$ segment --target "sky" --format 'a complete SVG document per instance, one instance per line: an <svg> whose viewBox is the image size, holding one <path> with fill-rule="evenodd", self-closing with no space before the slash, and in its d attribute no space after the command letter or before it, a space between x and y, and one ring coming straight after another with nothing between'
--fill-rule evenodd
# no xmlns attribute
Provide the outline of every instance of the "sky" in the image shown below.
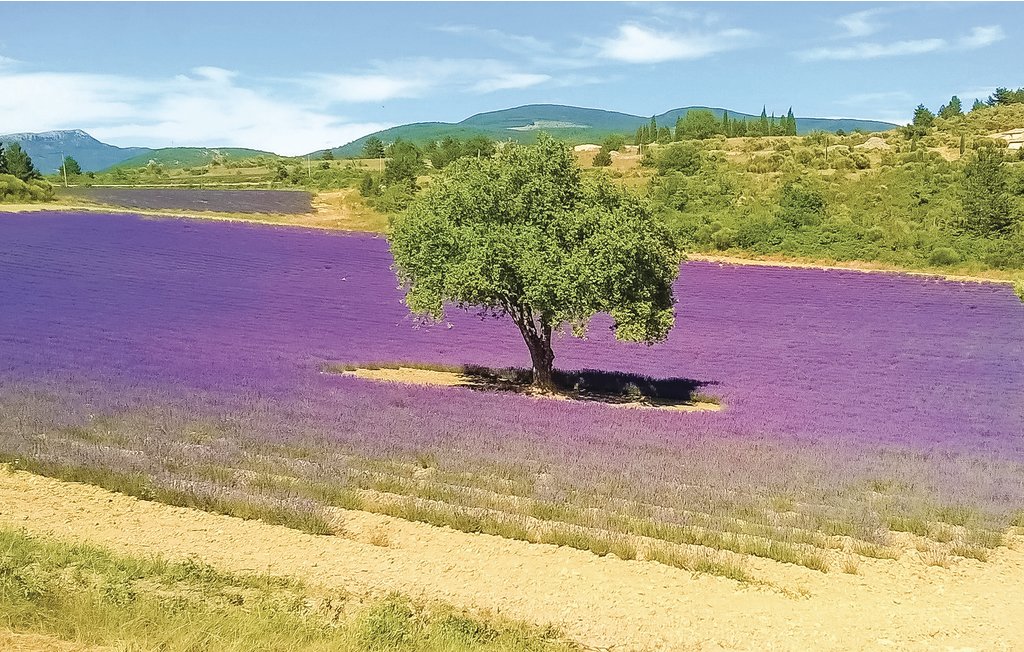
<svg viewBox="0 0 1024 652"><path fill-rule="evenodd" d="M775 3L771 2L677 3L426 3L245 3L32 3L0 2L0 134L81 128L104 142L122 146L239 146L295 155L340 145L380 129L409 122L460 121L476 113L534 103L553 103L605 109L647 116L683 106L704 105L759 115L761 109L807 117L855 117L906 123L920 102L935 110L955 93L968 105L999 87L1024 87L1024 3Z"/></svg>

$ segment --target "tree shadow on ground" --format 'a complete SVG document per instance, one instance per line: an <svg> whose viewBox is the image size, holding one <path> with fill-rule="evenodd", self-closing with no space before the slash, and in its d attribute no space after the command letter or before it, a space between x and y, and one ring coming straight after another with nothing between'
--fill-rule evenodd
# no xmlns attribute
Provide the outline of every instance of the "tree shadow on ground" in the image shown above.
<svg viewBox="0 0 1024 652"><path fill-rule="evenodd" d="M718 381L703 381L681 377L665 378L655 378L639 374L588 369L576 370L556 370L552 373L557 389L568 398L599 401L609 403L635 403L657 405L699 404L720 404L719 400L702 392L702 388L717 385ZM530 388L533 378L532 370L520 368L495 369L473 365L466 365L461 372L466 376L480 382L480 389L522 391Z"/></svg>

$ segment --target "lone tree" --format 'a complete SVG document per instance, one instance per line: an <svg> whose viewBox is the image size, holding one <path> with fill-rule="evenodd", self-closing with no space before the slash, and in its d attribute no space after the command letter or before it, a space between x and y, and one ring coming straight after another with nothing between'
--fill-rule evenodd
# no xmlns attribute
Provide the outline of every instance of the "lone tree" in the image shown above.
<svg viewBox="0 0 1024 652"><path fill-rule="evenodd" d="M680 257L670 232L654 217L646 202L603 179L585 182L569 148L542 134L535 146L508 144L494 158L462 158L450 164L406 211L395 219L390 239L398 280L407 291L406 302L411 311L440 319L446 302L510 317L519 328L532 356L534 386L554 391L552 333L568 326L576 337L584 337L589 320L599 312L612 316L617 339L652 344L665 338L674 323L672 284L678 273Z"/></svg>
<svg viewBox="0 0 1024 652"><path fill-rule="evenodd" d="M71 156L66 156L62 164L58 170L58 173L62 175L66 173L67 176L77 176L82 174L82 170L79 163Z"/></svg>

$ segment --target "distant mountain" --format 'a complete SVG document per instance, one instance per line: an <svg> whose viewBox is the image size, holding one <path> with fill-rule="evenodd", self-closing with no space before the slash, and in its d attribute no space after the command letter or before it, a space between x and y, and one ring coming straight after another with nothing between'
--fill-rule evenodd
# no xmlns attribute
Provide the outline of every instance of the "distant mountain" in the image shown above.
<svg viewBox="0 0 1024 652"><path fill-rule="evenodd" d="M640 126L649 122L650 118L605 110L558 105L539 104L477 114L458 123L428 122L403 125L370 134L332 150L336 157L353 157L359 155L367 138L376 137L387 143L400 139L422 144L448 136L462 138L481 135L497 140L514 140L527 143L535 141L537 133L543 131L574 144L589 142L596 143L611 134L631 134ZM797 117L797 130L800 135L818 130L829 131L861 129L868 132L885 131L897 128L895 124L870 120ZM670 110L654 117L661 126L674 126L677 118L694 109L711 110L719 119L725 110L720 108L693 106ZM729 110L730 117L756 120L759 116Z"/></svg>
<svg viewBox="0 0 1024 652"><path fill-rule="evenodd" d="M83 171L98 171L152 150L142 147L121 148L98 141L87 133L80 130L61 130L36 133L20 133L0 135L0 142L4 143L17 142L28 153L37 169L46 174L56 172L62 164L62 155L71 156L79 163Z"/></svg>
<svg viewBox="0 0 1024 652"><path fill-rule="evenodd" d="M210 163L216 160L244 159L264 156L276 159L278 155L271 152L259 150L242 148L212 148L190 147L175 147L150 150L117 163L112 167L128 168L145 166L152 162L168 167L199 167Z"/></svg>

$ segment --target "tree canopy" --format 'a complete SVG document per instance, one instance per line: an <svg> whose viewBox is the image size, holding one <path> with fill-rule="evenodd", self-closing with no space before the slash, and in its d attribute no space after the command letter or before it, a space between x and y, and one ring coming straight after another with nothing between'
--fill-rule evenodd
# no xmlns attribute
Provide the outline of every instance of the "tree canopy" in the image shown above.
<svg viewBox="0 0 1024 652"><path fill-rule="evenodd" d="M678 273L680 256L668 229L654 217L646 201L602 178L585 180L569 148L542 134L534 146L508 144L492 158L461 158L444 169L422 195L394 221L390 239L397 277L406 291L406 302L411 311L440 320L447 302L510 317L519 328L530 351L536 386L553 390L551 334L565 327L581 338L594 314L607 313L613 318L615 335L619 340L652 343L665 339L674 322L672 284Z"/></svg>
<svg viewBox="0 0 1024 652"><path fill-rule="evenodd" d="M61 166L58 170L58 173L63 174L67 173L68 176L77 176L82 174L82 170L79 163L71 156L66 156Z"/></svg>
<svg viewBox="0 0 1024 652"><path fill-rule="evenodd" d="M385 154L385 149L382 141L377 137L370 137L364 142L363 149L363 156L366 158L383 158Z"/></svg>
<svg viewBox="0 0 1024 652"><path fill-rule="evenodd" d="M27 182L33 179L37 179L42 177L36 169L30 157L22 148L19 143L13 142L7 145L4 155L7 169L7 173L13 175L23 181Z"/></svg>

